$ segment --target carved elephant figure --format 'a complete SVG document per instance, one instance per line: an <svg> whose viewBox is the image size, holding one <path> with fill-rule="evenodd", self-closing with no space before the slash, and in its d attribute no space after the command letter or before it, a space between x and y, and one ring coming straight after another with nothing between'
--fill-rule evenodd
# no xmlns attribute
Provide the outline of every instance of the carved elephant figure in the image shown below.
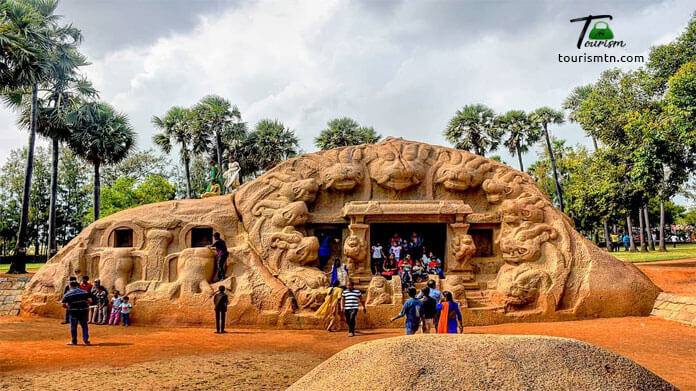
<svg viewBox="0 0 696 391"><path fill-rule="evenodd" d="M178 253L172 254L167 257L167 262L173 258L177 257L177 280L167 284L163 284L162 289L165 289L171 300L177 296L189 296L199 294L212 294L213 290L210 284L213 276L215 257L214 251L206 247L201 247L197 248L187 248Z"/></svg>
<svg viewBox="0 0 696 391"><path fill-rule="evenodd" d="M126 287L132 275L134 263L133 259L132 248L105 248L99 253L100 257L99 262L99 276L102 284L110 291L117 290L122 293L126 293Z"/></svg>

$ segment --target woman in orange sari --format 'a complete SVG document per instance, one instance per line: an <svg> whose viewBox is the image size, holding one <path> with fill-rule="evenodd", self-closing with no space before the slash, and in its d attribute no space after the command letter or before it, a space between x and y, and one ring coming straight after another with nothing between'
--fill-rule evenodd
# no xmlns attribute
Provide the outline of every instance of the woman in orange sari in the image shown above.
<svg viewBox="0 0 696 391"><path fill-rule="evenodd" d="M437 327L437 332L438 334L463 332L462 316L458 304L453 300L452 293L448 291L443 291L442 296L441 303L437 305L436 309L439 311L439 319Z"/></svg>

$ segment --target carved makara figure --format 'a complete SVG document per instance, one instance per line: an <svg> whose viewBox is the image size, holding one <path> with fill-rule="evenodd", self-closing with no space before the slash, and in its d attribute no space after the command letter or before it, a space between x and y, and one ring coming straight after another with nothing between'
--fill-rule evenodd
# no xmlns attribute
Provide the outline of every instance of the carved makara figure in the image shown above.
<svg viewBox="0 0 696 391"><path fill-rule="evenodd" d="M512 199L516 198L522 193L525 180L522 173L512 170L498 170L493 178L484 180L482 187L489 203L494 204L498 203L506 199Z"/></svg>
<svg viewBox="0 0 696 391"><path fill-rule="evenodd" d="M544 295L551 284L551 279L547 272L530 267L528 264L518 266L512 267L508 267L502 271L502 274L498 280L497 290L502 294L503 298L504 312L514 311L526 307L540 311L547 311L553 308L538 308L543 306L534 305L541 298L550 299Z"/></svg>
<svg viewBox="0 0 696 391"><path fill-rule="evenodd" d="M438 167L435 176L434 182L441 185L449 191L463 191L480 186L484 180L487 172L491 169L492 165L483 157L463 151L452 151L446 150L438 153L437 163Z"/></svg>
<svg viewBox="0 0 696 391"><path fill-rule="evenodd" d="M338 155L338 162L321 171L321 178L323 187L334 191L343 192L350 192L360 185L363 179L363 169L360 163L363 155L361 147L349 147L340 151Z"/></svg>
<svg viewBox="0 0 696 391"><path fill-rule="evenodd" d="M414 143L410 144L398 143L390 143L386 141L383 148L373 149L369 158L368 157L371 177L381 186L387 189L399 191L405 190L419 184L423 181L426 172L425 163L432 149L428 146Z"/></svg>

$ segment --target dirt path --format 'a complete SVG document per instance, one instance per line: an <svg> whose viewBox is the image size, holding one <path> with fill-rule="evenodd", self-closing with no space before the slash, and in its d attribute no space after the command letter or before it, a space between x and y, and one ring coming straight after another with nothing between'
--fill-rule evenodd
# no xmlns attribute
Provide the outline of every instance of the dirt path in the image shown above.
<svg viewBox="0 0 696 391"><path fill-rule="evenodd" d="M96 383L100 389L147 390L155 389L182 390L282 390L326 358L351 344L373 339L401 335L401 329L371 330L355 338L347 338L345 333L328 333L319 331L235 330L226 335L215 335L209 329L195 328L114 327L102 326L93 328L93 347L66 347L68 329L54 320L5 317L0 319L0 390L38 389L64 389L93 390ZM696 359L696 329L656 318L615 318L584 321L552 323L514 324L466 328L467 333L538 334L577 338L609 349L632 359L685 390L696 390L696 379L693 375L693 366Z"/></svg>
<svg viewBox="0 0 696 391"><path fill-rule="evenodd" d="M642 271L657 285L666 292L687 296L696 296L696 259L685 259L668 261L664 261L636 264L637 267Z"/></svg>

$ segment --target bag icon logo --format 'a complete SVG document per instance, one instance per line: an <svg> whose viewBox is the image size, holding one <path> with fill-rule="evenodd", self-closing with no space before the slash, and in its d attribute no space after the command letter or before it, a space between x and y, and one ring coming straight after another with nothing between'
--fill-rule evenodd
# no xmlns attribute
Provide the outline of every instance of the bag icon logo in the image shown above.
<svg viewBox="0 0 696 391"><path fill-rule="evenodd" d="M608 23L601 21L597 21L593 26L592 30L591 30L588 38L592 40L609 40L614 38L613 33L609 27Z"/></svg>

